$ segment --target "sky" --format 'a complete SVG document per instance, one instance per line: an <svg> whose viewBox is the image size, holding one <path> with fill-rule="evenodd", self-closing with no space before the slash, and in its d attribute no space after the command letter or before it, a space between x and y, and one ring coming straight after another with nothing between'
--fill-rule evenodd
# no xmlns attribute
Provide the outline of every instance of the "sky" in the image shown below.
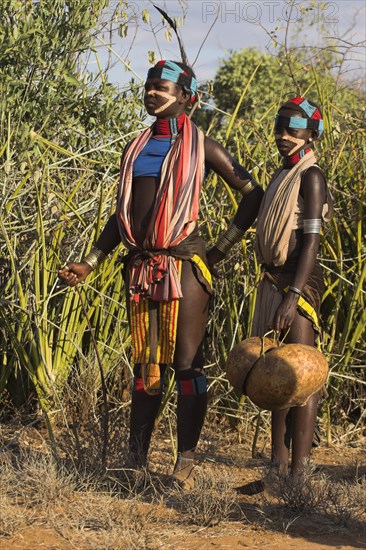
<svg viewBox="0 0 366 550"><path fill-rule="evenodd" d="M275 31L280 42L284 40L286 23L289 13L289 2L285 0L240 1L224 0L157 0L153 2L164 10L172 17L180 17L183 24L179 29L190 62L194 67L199 83L213 78L221 60L227 56L230 50L239 50L245 47L255 47L262 51L275 52L269 33ZM338 0L329 2L295 1L290 15L292 24L289 29L296 30L296 36L290 36L291 42L321 47L327 46L327 37L335 39L347 49L350 44L363 43L362 45L350 49L347 54L346 77L362 79L365 88L366 59L365 54L366 22L366 0ZM158 58L180 59L178 44L174 36L171 41L166 41L165 34L167 27L162 24L162 17L153 6L152 0L134 0L128 3L127 13L128 21L127 37L120 37L116 31L112 36L112 50L108 50L100 41L98 51L103 64L107 60L107 51L110 51L113 67L110 71L109 80L120 85L126 84L132 76L143 81L150 66L147 51L154 50ZM299 24L302 17L302 8L310 8L307 29L300 29ZM145 9L151 14L149 23L141 21ZM116 10L116 28L122 19L120 9ZM113 0L111 6L117 8L120 4L119 0ZM130 63L132 71L126 70L126 60ZM109 40L109 35L105 34L104 41ZM322 3L325 9L319 8Z"/></svg>

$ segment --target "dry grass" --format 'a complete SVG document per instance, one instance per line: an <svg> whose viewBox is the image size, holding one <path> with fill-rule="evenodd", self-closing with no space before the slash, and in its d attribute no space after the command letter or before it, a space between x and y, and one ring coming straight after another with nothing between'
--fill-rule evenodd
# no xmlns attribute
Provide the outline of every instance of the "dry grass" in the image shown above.
<svg viewBox="0 0 366 550"><path fill-rule="evenodd" d="M74 463L67 461L68 468L61 462L57 463L45 448L35 449L24 434L17 447L2 453L2 466L0 470L1 503L0 522L0 544L22 535L27 542L34 532L45 530L59 537L60 548L74 549L115 550L174 548L187 548L192 539L194 549L202 529L208 537L235 535L240 540L243 532L261 532L270 542L271 537L300 532L308 521L326 533L354 533L358 539L362 538L366 481L356 473L338 481L309 467L301 480L297 484L286 478L273 481L271 491L260 497L243 497L234 491L239 479L245 480L257 472L260 461L244 460L242 444L234 445L235 434L222 433L222 438L215 443L216 433L212 435L205 462L196 468L196 486L191 492L184 492L167 477L164 469L170 458L169 449L154 446L151 465L155 472L126 467L126 457L122 450L114 457L115 467L102 474L100 470L76 469ZM29 430L36 445L39 441L34 427ZM250 455L250 444L245 449L245 457ZM207 428L203 440L209 436ZM177 540L182 540L182 546L177 545Z"/></svg>
<svg viewBox="0 0 366 550"><path fill-rule="evenodd" d="M336 523L347 527L351 527L365 514L366 508L366 477L364 476L359 480L351 484L345 482L326 484L327 489L324 500L326 504L324 508L327 514L336 519Z"/></svg>
<svg viewBox="0 0 366 550"><path fill-rule="evenodd" d="M59 534L77 548L84 545L100 550L124 550L149 548L147 537L147 523L151 521L151 511L142 509L137 501L122 501L109 495L85 492L70 500L61 512L54 512L50 521Z"/></svg>
<svg viewBox="0 0 366 550"><path fill-rule="evenodd" d="M152 509L144 509L138 494L136 485L130 487L129 497L122 500L117 493L115 483L113 491L111 483L98 477L89 482L83 477L78 476L76 472L71 473L56 463L50 455L43 455L38 452L31 451L17 456L11 455L10 460L4 461L0 472L1 500L0 537L9 537L29 526L46 525L54 530L70 543L70 548L92 548L96 550L126 550L138 548L150 548L146 536L146 523L151 523Z"/></svg>
<svg viewBox="0 0 366 550"><path fill-rule="evenodd" d="M39 453L31 452L19 457L15 460L14 473L16 477L17 484L14 489L8 485L8 491L18 498L22 504L31 507L37 506L47 510L50 505L61 502L65 499L70 497L77 489L77 481L75 476L59 465L57 465L51 455L46 455ZM11 472L8 472L9 478L11 480Z"/></svg>
<svg viewBox="0 0 366 550"><path fill-rule="evenodd" d="M361 535L360 528L366 535L366 525L362 523L362 518L365 519L366 505L366 476L349 480L334 481L323 473L317 472L313 466L307 465L302 476L296 480L286 476L274 477L272 472L268 477L269 481L269 492L262 497L264 506L270 509L275 504L277 508L282 507L287 513L289 518L295 519L305 515L320 515L329 520L335 525L357 531Z"/></svg>
<svg viewBox="0 0 366 550"><path fill-rule="evenodd" d="M243 517L235 495L231 487L232 479L229 472L221 467L217 467L213 470L207 470L201 467L196 469L195 484L194 488L188 492L183 491L177 484L174 484L171 489L167 491L165 501L168 506L172 506L185 516L188 521L193 524L203 526L213 526L232 519L241 520Z"/></svg>
<svg viewBox="0 0 366 550"><path fill-rule="evenodd" d="M27 522L24 516L22 508L16 504L14 504L13 499L5 494L6 495L1 495L0 527L0 541L2 537L8 537L13 535L20 530L26 527Z"/></svg>

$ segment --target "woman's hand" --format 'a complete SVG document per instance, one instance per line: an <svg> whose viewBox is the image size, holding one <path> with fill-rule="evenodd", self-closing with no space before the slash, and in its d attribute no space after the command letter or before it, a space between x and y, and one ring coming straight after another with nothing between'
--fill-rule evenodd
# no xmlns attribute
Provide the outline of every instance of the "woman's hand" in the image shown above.
<svg viewBox="0 0 366 550"><path fill-rule="evenodd" d="M210 272L216 277L220 277L219 273L217 271L214 267L215 264L221 261L225 258L225 255L214 246L208 250L206 255L207 257L207 261Z"/></svg>
<svg viewBox="0 0 366 550"><path fill-rule="evenodd" d="M291 327L297 311L297 307L299 296L291 291L288 291L275 313L273 323L273 328L278 334Z"/></svg>
<svg viewBox="0 0 366 550"><path fill-rule="evenodd" d="M91 272L93 268L86 262L82 262L78 263L70 263L65 266L59 270L58 275L61 280L66 284L70 286L75 286L79 283L84 281Z"/></svg>

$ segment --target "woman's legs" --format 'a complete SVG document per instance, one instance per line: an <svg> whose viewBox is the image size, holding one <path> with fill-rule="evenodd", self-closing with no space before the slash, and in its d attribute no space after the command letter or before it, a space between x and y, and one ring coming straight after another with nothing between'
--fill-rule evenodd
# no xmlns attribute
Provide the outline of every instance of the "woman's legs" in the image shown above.
<svg viewBox="0 0 366 550"><path fill-rule="evenodd" d="M147 461L147 455L154 426L156 417L162 400L162 391L157 395L152 396L147 394L144 389L141 373L141 365L136 365L134 369L134 387L132 393L130 423L129 452L132 462L137 466L145 466ZM164 377L165 365L161 366L161 380Z"/></svg>
<svg viewBox="0 0 366 550"><path fill-rule="evenodd" d="M271 461L278 468L281 473L286 475L288 472L289 454L291 439L291 433L290 418L291 416L290 409L285 409L272 412L272 426L271 430L272 440L272 452Z"/></svg>
<svg viewBox="0 0 366 550"><path fill-rule="evenodd" d="M294 478L302 474L305 463L310 456L312 446L313 438L317 415L317 409L319 394L317 393L309 398L307 404L302 407L295 407L291 410L292 416L292 451L291 474Z"/></svg>
<svg viewBox="0 0 366 550"><path fill-rule="evenodd" d="M182 265L181 284L184 298L180 299L177 328L176 348L174 359L178 393L177 408L177 422L178 450L179 456L185 459L193 459L194 451L198 441L204 420L207 406L207 389L206 378L202 372L203 364L203 356L202 347L207 323L209 295L198 280L189 261L184 261ZM131 457L137 465L146 465L146 459L154 424L161 402L161 392L156 396L149 395L144 391L141 373L141 365L136 365L134 369L134 388L132 394L129 449ZM161 376L163 377L166 365L161 365Z"/></svg>
<svg viewBox="0 0 366 550"><path fill-rule="evenodd" d="M207 324L209 295L198 280L189 261L183 261L181 280L183 297L180 301L178 318L176 348L174 359L178 394L177 407L177 431L179 460L176 465L175 472L188 469L188 474L194 465L188 462L193 460L195 449L199 439L207 408L207 385L205 376L202 372L203 366L203 355L202 348Z"/></svg>
<svg viewBox="0 0 366 550"><path fill-rule="evenodd" d="M318 394L314 394L308 401L307 404L301 407L295 407L286 410L276 411L272 412L272 460L279 468L281 472L286 473L288 468L290 441L292 441L292 457L291 474L295 476L300 474L306 460L310 455L317 413ZM299 343L314 346L315 335L311 322L303 316L297 314L292 326L286 338L286 343Z"/></svg>
<svg viewBox="0 0 366 550"><path fill-rule="evenodd" d="M317 413L318 394L314 394L310 398L305 406L299 407L295 407L272 412L272 453L271 460L273 465L278 469L279 473L286 475L288 472L290 447L292 444L292 456L291 475L295 477L301 474L306 460L309 456L311 451L314 431ZM301 315L297 314L294 322L286 338L286 343L300 343L314 346L315 335L311 322ZM261 492L265 489L265 482L257 480L246 484L237 488L237 491L243 494L252 495Z"/></svg>

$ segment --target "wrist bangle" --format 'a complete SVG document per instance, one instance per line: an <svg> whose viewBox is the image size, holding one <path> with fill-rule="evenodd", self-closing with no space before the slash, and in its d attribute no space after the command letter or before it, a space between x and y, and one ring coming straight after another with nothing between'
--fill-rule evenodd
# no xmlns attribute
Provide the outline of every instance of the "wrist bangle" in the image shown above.
<svg viewBox="0 0 366 550"><path fill-rule="evenodd" d="M225 254L231 249L233 245L240 241L245 233L245 230L237 227L233 222L226 231L220 235L218 240L215 246L219 251Z"/></svg>
<svg viewBox="0 0 366 550"><path fill-rule="evenodd" d="M84 257L81 260L81 262L86 262L92 269L93 271L100 264L101 264L106 257L105 253L99 249L95 247L92 247L90 252Z"/></svg>
<svg viewBox="0 0 366 550"><path fill-rule="evenodd" d="M238 191L244 196L248 194L255 189L258 185L254 180L250 181L246 184Z"/></svg>
<svg viewBox="0 0 366 550"><path fill-rule="evenodd" d="M298 296L303 296L303 295L302 291L295 287L291 286L289 286L288 289L294 293L300 295Z"/></svg>

